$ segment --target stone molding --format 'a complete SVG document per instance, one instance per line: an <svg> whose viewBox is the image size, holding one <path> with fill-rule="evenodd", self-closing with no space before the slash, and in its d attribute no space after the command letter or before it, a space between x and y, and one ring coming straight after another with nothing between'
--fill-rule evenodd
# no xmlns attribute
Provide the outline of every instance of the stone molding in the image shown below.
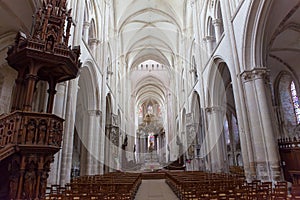
<svg viewBox="0 0 300 200"><path fill-rule="evenodd" d="M212 19L212 24L215 26L221 26L222 24L222 20L220 19L214 19L213 21Z"/></svg>
<svg viewBox="0 0 300 200"><path fill-rule="evenodd" d="M206 42L211 42L216 40L217 39L213 36L206 36L206 38L205 36L203 40Z"/></svg>
<svg viewBox="0 0 300 200"><path fill-rule="evenodd" d="M221 106L211 106L213 107L209 107L205 108L206 113L221 112L225 112L226 110L227 109Z"/></svg>
<svg viewBox="0 0 300 200"><path fill-rule="evenodd" d="M256 79L262 79L266 81L269 81L269 74L270 70L264 67L257 67L259 68L255 68L251 70L246 70L243 72L241 74L242 81L245 83L245 82L252 81Z"/></svg>

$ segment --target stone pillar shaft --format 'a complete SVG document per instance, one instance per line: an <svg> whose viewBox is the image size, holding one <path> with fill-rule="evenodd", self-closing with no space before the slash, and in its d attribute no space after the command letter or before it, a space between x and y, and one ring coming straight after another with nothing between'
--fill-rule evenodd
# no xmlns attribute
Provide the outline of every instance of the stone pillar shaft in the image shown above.
<svg viewBox="0 0 300 200"><path fill-rule="evenodd" d="M205 40L207 44L207 50L209 54L213 52L213 44L214 38L212 36L209 36L205 37Z"/></svg>
<svg viewBox="0 0 300 200"><path fill-rule="evenodd" d="M218 43L220 41L221 35L222 34L221 31L222 22L221 19L216 19L212 21L214 22L213 23L216 35L216 42Z"/></svg>
<svg viewBox="0 0 300 200"><path fill-rule="evenodd" d="M89 36L89 31L90 23L88 22L84 22L83 25L83 35L84 41L88 42Z"/></svg>
<svg viewBox="0 0 300 200"><path fill-rule="evenodd" d="M61 165L60 182L61 185L65 185L65 184L70 182L70 178L72 165L73 144L74 140L74 127L75 121L77 93L78 83L78 79L74 79L76 80L71 80L69 83L67 100L67 104L65 118L69 120L65 122L65 128L63 140L62 155Z"/></svg>
<svg viewBox="0 0 300 200"><path fill-rule="evenodd" d="M274 137L276 129L273 123L272 115L270 108L271 100L269 96L268 97L269 92L266 86L266 81L268 81L268 72L266 68L255 68L252 70L243 72L242 76L243 76L247 107L249 112L250 126L251 134L253 139L252 144L254 152L254 157L255 159L253 164L256 168L256 178L262 180L268 181L273 180L281 180L279 161L279 155L278 151L277 142Z"/></svg>
<svg viewBox="0 0 300 200"><path fill-rule="evenodd" d="M226 150L224 146L223 126L225 117L225 113L221 107L211 107L206 109L208 116L208 123L209 121L208 128L209 132L208 139L208 152L206 152L210 155L211 165L211 170L214 172L223 172L228 168L228 164L227 159L224 155L224 150L226 153Z"/></svg>

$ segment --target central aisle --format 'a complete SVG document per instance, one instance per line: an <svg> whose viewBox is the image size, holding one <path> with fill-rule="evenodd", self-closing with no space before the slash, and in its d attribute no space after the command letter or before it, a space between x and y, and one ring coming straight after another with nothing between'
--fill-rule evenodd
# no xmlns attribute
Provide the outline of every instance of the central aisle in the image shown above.
<svg viewBox="0 0 300 200"><path fill-rule="evenodd" d="M142 184L140 186L136 195L136 196L135 200L178 200L177 196L176 196L167 184L166 184L164 179L160 179L158 180L142 180Z"/></svg>

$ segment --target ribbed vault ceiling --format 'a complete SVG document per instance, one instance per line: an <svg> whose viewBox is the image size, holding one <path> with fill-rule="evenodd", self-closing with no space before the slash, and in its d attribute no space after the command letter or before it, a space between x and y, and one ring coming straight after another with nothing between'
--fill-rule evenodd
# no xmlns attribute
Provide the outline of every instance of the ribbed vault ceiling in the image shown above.
<svg viewBox="0 0 300 200"><path fill-rule="evenodd" d="M129 68L134 68L138 65L148 60L152 60L171 68L174 67L173 64L174 56L179 54L183 33L182 32L185 28L185 16L186 0L121 0L123 1L114 0L115 22L117 29L118 38L120 39L120 43L121 55L125 56ZM141 75L143 78L138 81L133 81L136 85L133 89L136 96L136 100L137 106L150 99L157 101L160 105L164 105L166 100L166 90L169 86L166 80L163 80L171 78L170 74L163 77L156 76L144 70ZM169 73L175 72L175 70L169 70Z"/></svg>
<svg viewBox="0 0 300 200"><path fill-rule="evenodd" d="M185 2L184 0L142 0L144 1L136 0L122 0L124 1L115 0L114 5L115 15L118 34L121 39L121 54L125 56L129 65L137 64L150 59L157 61L165 65L170 66L172 62L170 62L172 55L178 53L178 48L183 28L184 23L183 21Z"/></svg>

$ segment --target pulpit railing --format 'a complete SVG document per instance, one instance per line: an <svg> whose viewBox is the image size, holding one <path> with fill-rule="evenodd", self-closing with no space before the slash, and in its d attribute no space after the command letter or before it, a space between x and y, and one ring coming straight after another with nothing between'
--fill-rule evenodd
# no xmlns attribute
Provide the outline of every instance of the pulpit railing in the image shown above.
<svg viewBox="0 0 300 200"><path fill-rule="evenodd" d="M15 111L15 112L5 115L0 116L0 161L13 153L18 150L26 149L26 147L35 147L34 149L42 151L44 147L47 147L47 151L49 152L49 146L51 151L56 152L60 149L62 137L63 123L64 120L55 115L46 113L25 112L19 111Z"/></svg>

